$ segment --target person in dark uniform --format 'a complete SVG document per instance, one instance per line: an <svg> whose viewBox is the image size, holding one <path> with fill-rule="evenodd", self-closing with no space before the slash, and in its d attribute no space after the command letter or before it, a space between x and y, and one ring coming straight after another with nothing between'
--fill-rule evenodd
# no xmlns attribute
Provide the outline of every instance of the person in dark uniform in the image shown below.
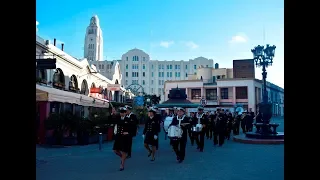
<svg viewBox="0 0 320 180"><path fill-rule="evenodd" d="M187 140L187 127L189 123L190 125L189 119L185 114L185 110L182 108L177 108L177 116L174 117L169 127L173 125L175 126L179 125L179 121L180 123L180 127L182 130L183 131L182 136L180 139L171 139L171 144L176 155L177 161L180 163L184 161L185 157L185 152Z"/></svg>
<svg viewBox="0 0 320 180"><path fill-rule="evenodd" d="M164 120L162 117L162 116L159 111L158 107L155 106L153 109L156 111L155 118L159 121L158 126L159 124L159 132L158 133L162 132L161 131L161 124L163 124ZM157 141L156 150L158 150L159 146L159 141Z"/></svg>
<svg viewBox="0 0 320 180"><path fill-rule="evenodd" d="M262 115L259 111L256 116L254 118L256 122L254 123L263 123L262 116ZM260 126L255 127L257 128L256 132L259 133L260 131Z"/></svg>
<svg viewBox="0 0 320 180"><path fill-rule="evenodd" d="M255 115L254 112L253 113L251 107L247 117L246 128L247 126L247 132L252 132L253 128L253 123Z"/></svg>
<svg viewBox="0 0 320 180"><path fill-rule="evenodd" d="M225 136L226 118L224 113L219 109L217 109L217 116L214 122L213 128L214 134L213 142L215 146L216 145L222 146L224 144Z"/></svg>
<svg viewBox="0 0 320 180"><path fill-rule="evenodd" d="M241 114L240 116L238 111L237 110L234 114L233 119L233 128L232 126L233 130L233 135L239 135L240 131L239 132L240 128L240 124Z"/></svg>
<svg viewBox="0 0 320 180"><path fill-rule="evenodd" d="M226 139L229 140L230 138L231 133L233 125L233 117L231 113L229 112L227 112L226 115L226 121L227 119L226 124Z"/></svg>
<svg viewBox="0 0 320 180"><path fill-rule="evenodd" d="M137 133L138 129L138 127L139 123L136 115L131 112L132 108L131 106L125 106L126 110L126 116L129 120L132 125L133 123L133 126L131 126L130 133L131 138L129 142L130 147L127 158L131 158L132 147L133 137L135 137Z"/></svg>
<svg viewBox="0 0 320 180"><path fill-rule="evenodd" d="M177 116L177 107L173 107L174 111L174 117Z"/></svg>
<svg viewBox="0 0 320 180"><path fill-rule="evenodd" d="M142 135L144 139L144 146L148 151L149 152L148 157L152 156L151 162L155 160L156 147L158 144L158 135L160 130L158 129L160 128L159 123L160 121L155 117L156 113L156 110L150 107L147 120L143 131L143 135ZM149 145L153 147L150 149Z"/></svg>
<svg viewBox="0 0 320 180"><path fill-rule="evenodd" d="M247 114L245 110L242 114L241 119L240 117L240 121L241 125L240 125L243 132L244 133L246 133L246 121L247 117L246 119Z"/></svg>
<svg viewBox="0 0 320 180"><path fill-rule="evenodd" d="M131 147L130 146L130 141L132 138L131 134L130 136L130 130L133 128L130 126L134 126L134 124L131 124L129 119L126 116L126 108L120 108L120 116L116 116L119 118L116 121L115 130L114 128L115 139L114 143L113 148L114 153L119 156L121 160L120 167L120 171L124 170L124 166L127 155Z"/></svg>
<svg viewBox="0 0 320 180"><path fill-rule="evenodd" d="M174 116L174 109L173 108L169 108L168 110L169 112L167 116L172 117Z"/></svg>
<svg viewBox="0 0 320 180"><path fill-rule="evenodd" d="M207 139L210 139L211 141L213 134L213 122L216 117L216 113L214 112L213 114L209 114L208 119L208 124L206 134Z"/></svg>
<svg viewBox="0 0 320 180"><path fill-rule="evenodd" d="M187 119L189 119L189 123L190 123L187 127L188 129L188 133L192 147L194 144L194 140L195 142L194 137L192 133L192 121L195 116L195 113L194 112L190 112L190 117Z"/></svg>
<svg viewBox="0 0 320 180"><path fill-rule="evenodd" d="M208 121L208 120L206 116L203 111L204 109L205 108L201 107L202 106L198 107L198 111L197 115L193 118L192 125L195 126L197 125L195 124L200 124L202 125L202 129L201 132L193 132L194 137L197 145L197 149L199 149L202 153L204 149L204 139L206 128Z"/></svg>

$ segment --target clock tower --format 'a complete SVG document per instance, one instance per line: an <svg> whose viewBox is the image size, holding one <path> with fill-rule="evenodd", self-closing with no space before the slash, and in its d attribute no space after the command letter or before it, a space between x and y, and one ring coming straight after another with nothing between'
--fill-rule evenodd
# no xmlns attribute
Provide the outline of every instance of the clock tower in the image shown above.
<svg viewBox="0 0 320 180"><path fill-rule="evenodd" d="M103 59L103 40L102 31L100 27L99 20L97 14L90 19L90 23L86 30L84 48L84 58L87 58L88 61L102 61Z"/></svg>

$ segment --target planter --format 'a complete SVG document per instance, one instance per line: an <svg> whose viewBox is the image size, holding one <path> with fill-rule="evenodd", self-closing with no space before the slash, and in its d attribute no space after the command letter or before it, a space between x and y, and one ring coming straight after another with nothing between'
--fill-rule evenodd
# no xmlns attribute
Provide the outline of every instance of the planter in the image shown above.
<svg viewBox="0 0 320 180"><path fill-rule="evenodd" d="M62 141L61 144L67 146L76 145L78 142L77 137L65 137L61 139L63 140Z"/></svg>
<svg viewBox="0 0 320 180"><path fill-rule="evenodd" d="M99 141L99 136L97 135L93 135L89 137L89 142L87 143L91 144L96 143Z"/></svg>
<svg viewBox="0 0 320 180"><path fill-rule="evenodd" d="M51 136L52 137L45 137L45 144L51 145L55 145L57 143L57 139L56 138Z"/></svg>

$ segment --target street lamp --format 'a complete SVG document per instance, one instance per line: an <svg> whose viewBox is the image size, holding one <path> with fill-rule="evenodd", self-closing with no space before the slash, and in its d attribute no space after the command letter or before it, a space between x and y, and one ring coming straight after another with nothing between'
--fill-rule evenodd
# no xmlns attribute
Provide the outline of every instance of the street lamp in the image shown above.
<svg viewBox="0 0 320 180"><path fill-rule="evenodd" d="M272 65L276 47L275 45L271 46L267 43L266 47L258 45L253 49L250 51L253 53L255 64L258 67L262 67L263 90L263 99L262 103L259 104L259 112L263 114L263 122L268 125L272 116L272 104L268 102L268 95L266 87L266 82L267 74L266 69L267 67Z"/></svg>

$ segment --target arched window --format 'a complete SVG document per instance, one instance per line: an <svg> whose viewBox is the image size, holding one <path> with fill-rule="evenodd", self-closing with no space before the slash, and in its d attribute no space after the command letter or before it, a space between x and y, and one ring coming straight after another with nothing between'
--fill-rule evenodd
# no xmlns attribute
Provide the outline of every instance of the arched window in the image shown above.
<svg viewBox="0 0 320 180"><path fill-rule="evenodd" d="M81 85L81 89L80 94L87 95L88 95L89 91L88 89L88 85L86 80L83 80Z"/></svg>
<svg viewBox="0 0 320 180"><path fill-rule="evenodd" d="M42 83L46 84L47 83L47 79L46 70L36 70L36 83Z"/></svg>
<svg viewBox="0 0 320 180"><path fill-rule="evenodd" d="M59 68L57 68L55 73L53 75L53 87L61 89L64 89L65 85L65 79L63 71Z"/></svg>
<svg viewBox="0 0 320 180"><path fill-rule="evenodd" d="M69 86L69 90L75 92L79 90L78 85L77 79L75 75L73 75L70 77Z"/></svg>

